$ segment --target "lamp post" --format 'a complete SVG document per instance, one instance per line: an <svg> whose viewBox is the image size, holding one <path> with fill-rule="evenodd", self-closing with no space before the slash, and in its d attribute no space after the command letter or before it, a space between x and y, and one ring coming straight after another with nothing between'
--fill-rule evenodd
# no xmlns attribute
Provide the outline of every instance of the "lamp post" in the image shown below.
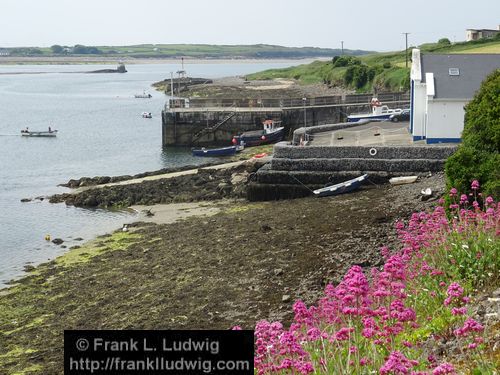
<svg viewBox="0 0 500 375"><path fill-rule="evenodd" d="M174 89L173 76L173 72L170 72L171 78L171 95L172 99L174 95Z"/></svg>
<svg viewBox="0 0 500 375"><path fill-rule="evenodd" d="M404 32L403 35L405 35L405 67L408 68L408 34L411 34L407 32Z"/></svg>

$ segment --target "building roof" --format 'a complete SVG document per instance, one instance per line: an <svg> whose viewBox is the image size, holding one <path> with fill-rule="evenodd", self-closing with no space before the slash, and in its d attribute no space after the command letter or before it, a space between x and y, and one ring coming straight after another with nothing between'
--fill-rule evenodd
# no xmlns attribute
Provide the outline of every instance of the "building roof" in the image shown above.
<svg viewBox="0 0 500 375"><path fill-rule="evenodd" d="M482 81L493 71L500 68L500 54L451 54L447 55L429 54L421 54L421 61L422 82L425 82L425 73L433 73L435 86L435 94L434 98L461 99L471 99L479 88Z"/></svg>
<svg viewBox="0 0 500 375"><path fill-rule="evenodd" d="M468 29L465 31L483 31L496 32L500 32L500 30L494 29Z"/></svg>

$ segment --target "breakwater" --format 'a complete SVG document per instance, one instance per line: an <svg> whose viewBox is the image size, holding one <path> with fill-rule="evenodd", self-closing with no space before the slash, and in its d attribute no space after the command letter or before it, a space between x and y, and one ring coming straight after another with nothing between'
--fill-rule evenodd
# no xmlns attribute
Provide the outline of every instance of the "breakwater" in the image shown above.
<svg viewBox="0 0 500 375"><path fill-rule="evenodd" d="M369 94L361 95L330 96L322 97L301 98L243 99L197 98L172 99L167 102L162 113L162 146L220 145L229 143L234 135L246 131L260 129L262 121L268 118L281 121L285 127L286 135L291 136L294 130L299 128L340 122L352 113L370 111L369 103L373 95ZM407 93L388 93L378 95L379 100L392 107L404 107L408 105L409 98Z"/></svg>

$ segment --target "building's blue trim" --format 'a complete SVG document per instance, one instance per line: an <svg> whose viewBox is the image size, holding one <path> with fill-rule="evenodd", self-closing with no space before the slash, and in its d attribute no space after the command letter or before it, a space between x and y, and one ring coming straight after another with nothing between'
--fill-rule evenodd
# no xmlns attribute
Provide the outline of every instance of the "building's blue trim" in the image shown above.
<svg viewBox="0 0 500 375"><path fill-rule="evenodd" d="M417 141L425 139L425 137L423 136L413 136L413 141Z"/></svg>
<svg viewBox="0 0 500 375"><path fill-rule="evenodd" d="M446 143L461 143L461 138L427 138L426 140L427 144Z"/></svg>
<svg viewBox="0 0 500 375"><path fill-rule="evenodd" d="M414 117L413 119L414 107L414 82L411 78L410 100L410 134L413 134L413 125Z"/></svg>

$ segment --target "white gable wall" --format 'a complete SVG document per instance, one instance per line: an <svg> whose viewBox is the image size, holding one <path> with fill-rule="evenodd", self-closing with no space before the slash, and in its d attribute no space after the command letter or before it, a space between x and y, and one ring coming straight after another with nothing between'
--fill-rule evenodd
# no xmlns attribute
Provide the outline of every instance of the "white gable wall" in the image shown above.
<svg viewBox="0 0 500 375"><path fill-rule="evenodd" d="M427 143L454 142L459 142L460 140L464 125L464 117L465 113L464 108L468 101L464 100L433 100L430 96L427 100L426 133Z"/></svg>
<svg viewBox="0 0 500 375"><path fill-rule="evenodd" d="M425 123L426 101L426 84L416 81L415 80L413 86L412 105L412 109L411 113L412 119L412 129L413 140L420 140L425 138Z"/></svg>

